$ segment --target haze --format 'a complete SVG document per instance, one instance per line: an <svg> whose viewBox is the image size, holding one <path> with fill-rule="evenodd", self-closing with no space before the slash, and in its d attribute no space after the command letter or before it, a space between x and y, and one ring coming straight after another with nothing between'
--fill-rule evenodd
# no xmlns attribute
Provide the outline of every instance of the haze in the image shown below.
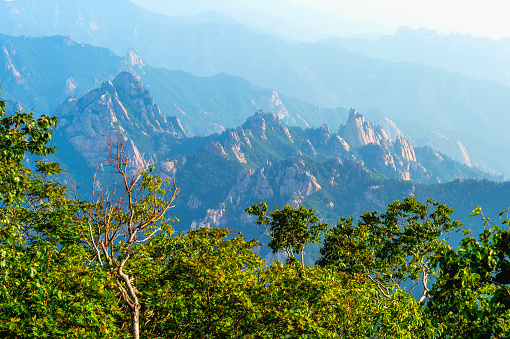
<svg viewBox="0 0 510 339"><path fill-rule="evenodd" d="M377 37L384 34L393 34L399 26L408 26L413 28L424 27L443 33L455 32L498 39L510 36L510 22L507 17L506 2L499 0L492 0L481 2L455 0L443 1L439 0L421 1L413 1L391 0L382 2L378 0L280 0L276 1L266 0L198 0L190 2L171 0L131 0L152 11L170 15L191 15L209 11L221 12L250 26L292 39L303 40L313 40L335 36L350 36Z"/></svg>

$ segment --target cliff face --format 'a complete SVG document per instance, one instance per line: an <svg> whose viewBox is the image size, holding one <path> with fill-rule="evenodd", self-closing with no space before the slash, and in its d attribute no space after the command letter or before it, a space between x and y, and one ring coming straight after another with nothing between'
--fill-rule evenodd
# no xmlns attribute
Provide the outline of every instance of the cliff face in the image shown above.
<svg viewBox="0 0 510 339"><path fill-rule="evenodd" d="M413 144L407 139L403 135L395 124L390 120L386 118L383 121L384 127L380 124L376 124L366 121L365 118L354 109L351 109L346 124L340 126L338 135L344 138L350 147L358 149L358 154L360 155L365 166L374 169L390 178L398 178L406 180L413 180L426 183L435 182L436 178L428 173L426 170L417 160Z"/></svg>
<svg viewBox="0 0 510 339"><path fill-rule="evenodd" d="M91 162L99 161L103 158L100 149L105 147L109 136L116 140L118 136L125 144L125 149L134 166L146 167L153 164L158 160L156 154L167 151L171 143L180 138L184 133L178 120L174 119L173 123L166 120L151 96L143 87L134 75L122 71L113 81L104 82L100 88L92 91L80 98L69 98L60 107L55 114L59 117L59 123L56 133L63 137L72 145L73 149Z"/></svg>
<svg viewBox="0 0 510 339"><path fill-rule="evenodd" d="M3 60L0 59L4 64L5 69L7 72L7 79L3 79L4 82L11 81L15 82L18 85L24 85L26 81L21 74L13 58L17 53L12 44L3 44L1 54Z"/></svg>
<svg viewBox="0 0 510 339"><path fill-rule="evenodd" d="M395 142L393 147L394 151L397 156L410 162L417 162L415 153L414 148L410 141L404 138L403 135L398 135Z"/></svg>
<svg viewBox="0 0 510 339"><path fill-rule="evenodd" d="M370 144L381 145L385 146L391 141L381 125L376 125L370 122L366 121L363 115L359 114L357 110L351 108L348 119L345 125L341 125L337 134L340 136L352 147L356 148Z"/></svg>
<svg viewBox="0 0 510 339"><path fill-rule="evenodd" d="M347 142L340 136L332 133L327 125L322 125L319 130L318 140L319 144L327 149L331 152L333 156L342 158L346 158L351 156L351 148Z"/></svg>
<svg viewBox="0 0 510 339"><path fill-rule="evenodd" d="M130 48L129 48L124 59L124 63L125 63L129 66L134 67L143 68L145 65L140 56L136 53L134 49Z"/></svg>
<svg viewBox="0 0 510 339"><path fill-rule="evenodd" d="M256 138L269 145L274 144L281 143L282 140L274 140L275 136L282 138L284 143L295 144L287 126L281 122L279 118L274 113L266 113L260 110L250 117L243 125L237 128L226 131L223 135L224 139L223 143L217 141L208 143L204 146L204 150L208 153L212 155L234 158L239 162L244 164L248 163L244 153L252 148L252 142L250 139Z"/></svg>
<svg viewBox="0 0 510 339"><path fill-rule="evenodd" d="M290 112L282 102L277 92L273 90L268 94L260 96L257 100L252 101L257 105L264 111L268 112L272 112L283 123L288 126L300 126L304 128L309 127L308 122L296 112Z"/></svg>
<svg viewBox="0 0 510 339"><path fill-rule="evenodd" d="M284 205L286 204L298 207L305 198L321 190L321 186L313 174L306 170L306 165L304 161L298 158L292 158L273 164L268 161L265 165L253 170L242 169L238 174L236 183L230 190L226 198L218 207L208 209L205 218L193 220L192 228L203 227L220 227L237 220L242 223L246 223L251 221L249 217L245 214L244 209L252 203L258 201L282 201Z"/></svg>
<svg viewBox="0 0 510 339"><path fill-rule="evenodd" d="M247 119L246 123L242 125L243 129L251 132L251 134L265 141L268 141L267 130L276 132L287 141L293 143L292 137L286 125L282 123L280 119L274 114L264 112L260 110L252 116Z"/></svg>
<svg viewBox="0 0 510 339"><path fill-rule="evenodd" d="M428 146L445 154L452 158L454 160L464 164L468 166L472 166L472 162L468 153L466 149L458 139L452 138L447 138L436 132L434 132L426 136L422 142L423 146Z"/></svg>

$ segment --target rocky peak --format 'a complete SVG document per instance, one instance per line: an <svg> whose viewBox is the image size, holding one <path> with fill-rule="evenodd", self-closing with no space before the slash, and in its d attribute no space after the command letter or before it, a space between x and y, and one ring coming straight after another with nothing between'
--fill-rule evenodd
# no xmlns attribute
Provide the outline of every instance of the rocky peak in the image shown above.
<svg viewBox="0 0 510 339"><path fill-rule="evenodd" d="M80 89L78 84L77 84L73 78L68 78L65 85L64 90L65 95L68 96L74 96L78 93Z"/></svg>
<svg viewBox="0 0 510 339"><path fill-rule="evenodd" d="M321 144L326 145L327 145L332 136L332 133L328 126L325 124L323 124L319 129L319 136Z"/></svg>
<svg viewBox="0 0 510 339"><path fill-rule="evenodd" d="M259 108L266 111L271 112L277 116L283 123L289 126L294 126L296 125L304 127L309 127L308 123L298 114L294 112L293 113L289 112L283 103L276 91L272 90L270 93L263 95L257 99L257 103L259 104Z"/></svg>
<svg viewBox="0 0 510 339"><path fill-rule="evenodd" d="M416 157L415 153L414 148L411 142L401 135L398 135L394 144L394 150L397 156L412 162L416 162Z"/></svg>
<svg viewBox="0 0 510 339"><path fill-rule="evenodd" d="M364 116L359 113L353 108L351 108L348 119L345 125L340 126L338 133L350 146L355 148L367 145L372 143L378 145L387 146L391 141L381 125L376 125L365 120Z"/></svg>
<svg viewBox="0 0 510 339"><path fill-rule="evenodd" d="M129 72L121 71L117 76L112 83L114 87L122 89L125 93L131 96L139 96L144 94L144 90L143 86L139 80L138 80L137 76Z"/></svg>
<svg viewBox="0 0 510 339"><path fill-rule="evenodd" d="M247 119L246 123L241 126L246 131L251 131L252 135L260 138L265 141L268 141L266 130L271 130L276 132L283 137L288 140L292 143L294 142L290 133L286 125L281 122L275 114L269 113L259 110L252 116Z"/></svg>
<svg viewBox="0 0 510 339"><path fill-rule="evenodd" d="M142 60L135 50L131 48L129 48L126 54L124 61L128 66L141 68L145 66L144 62Z"/></svg>
<svg viewBox="0 0 510 339"><path fill-rule="evenodd" d="M387 135L391 140L395 141L399 135L403 135L403 134L397 126L392 120L387 117L384 117L379 123L383 128Z"/></svg>
<svg viewBox="0 0 510 339"><path fill-rule="evenodd" d="M454 138L449 138L442 135L436 132L433 132L425 137L420 144L423 144L441 152L452 158L454 160L464 164L468 166L472 166L472 162L467 150L460 141Z"/></svg>
<svg viewBox="0 0 510 339"><path fill-rule="evenodd" d="M134 165L144 167L154 164L157 159L157 154L167 152L171 144L185 134L180 123L176 117L170 122L162 115L149 92L143 89L142 85L133 74L122 72L112 81L103 82L100 88L89 92L79 99L71 97L61 105L56 113L60 118L59 125L57 129L58 133L66 138L76 151L90 161L97 161L102 158L99 148L105 146L109 135L118 135L125 143L125 148Z"/></svg>

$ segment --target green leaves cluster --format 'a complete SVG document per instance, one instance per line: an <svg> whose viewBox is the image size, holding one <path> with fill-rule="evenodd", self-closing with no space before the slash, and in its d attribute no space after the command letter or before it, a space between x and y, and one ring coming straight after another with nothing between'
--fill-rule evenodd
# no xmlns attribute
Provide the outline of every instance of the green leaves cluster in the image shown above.
<svg viewBox="0 0 510 339"><path fill-rule="evenodd" d="M123 311L117 304L117 298L110 288L111 282L104 273L88 265L85 250L78 242L83 226L75 216L78 209L76 202L70 198L67 188L58 182L58 174L62 172L58 164L36 160L33 165L33 158L54 153L55 148L47 146L57 119L45 116L34 120L32 112L17 112L9 116L5 114L4 103L0 101L0 303L0 336L18 338L59 337L89 338L96 337L97 333L104 333L112 337L119 337L121 332L119 326Z"/></svg>
<svg viewBox="0 0 510 339"><path fill-rule="evenodd" d="M445 336L451 338L494 338L507 337L510 333L510 231L508 227L509 219L506 211L499 216L506 215L502 227L494 224L481 213L481 209L476 208L473 215L481 215L487 228L479 236L478 242L474 237L465 237L456 251L446 244L439 250L433 260L433 264L438 268L437 279L430 292L430 298L427 307L433 318L445 328Z"/></svg>
<svg viewBox="0 0 510 339"><path fill-rule="evenodd" d="M350 274L362 274L378 285L383 295L388 297L393 287L401 285L406 280L412 280L414 288L420 281L424 292L421 299L425 299L428 288L427 282L431 273L429 262L431 258L441 246L442 242L441 237L445 237L453 230L460 226L460 222L451 220L452 209L431 199L425 204L420 203L414 197L404 198L402 202L398 200L389 205L386 213L379 215L375 212L367 212L362 215L356 226L353 222L353 218L342 218L339 223L326 234L324 245L321 250L322 258L316 263L322 266L335 265L341 270Z"/></svg>
<svg viewBox="0 0 510 339"><path fill-rule="evenodd" d="M381 302L376 299L377 292L371 284L362 279L341 272L332 267L305 267L304 272L293 265L284 265L278 262L268 268L254 251L260 244L255 240L247 241L239 234L231 238L231 230L205 228L183 234L154 246L154 253L165 253L164 266L159 265L140 285L152 287L144 297L150 310L144 314L144 336L154 338L173 337L196 338L356 338L376 335L381 338L395 338L395 333L408 338L418 331L429 334L434 331L425 324L423 311L415 299L401 294L394 299Z"/></svg>
<svg viewBox="0 0 510 339"><path fill-rule="evenodd" d="M0 338L49 338L61 337L74 338L97 338L97 333L103 333L105 337L116 338L122 335L119 325L122 318L126 316L117 303L117 298L111 286L111 282L105 274L99 270L86 266L82 259L83 249L79 246L67 246L60 249L50 245L29 247L2 247L0 251Z"/></svg>
<svg viewBox="0 0 510 339"><path fill-rule="evenodd" d="M269 225L268 235L272 238L268 245L275 254L281 250L285 251L289 260L297 260L296 255L300 255L302 268L304 268L304 249L306 244L320 242L320 235L326 231L328 227L328 223L322 223L313 210L302 206L297 208L287 205L282 210L276 209L270 212L270 216L267 215L268 207L267 202L261 202L257 205L253 204L252 206L246 209L246 212L257 217L255 221L258 225Z"/></svg>

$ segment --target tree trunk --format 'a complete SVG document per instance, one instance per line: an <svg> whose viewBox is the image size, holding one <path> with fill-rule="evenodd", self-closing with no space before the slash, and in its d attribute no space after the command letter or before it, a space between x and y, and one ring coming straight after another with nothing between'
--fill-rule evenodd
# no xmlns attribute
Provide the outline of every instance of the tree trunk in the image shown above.
<svg viewBox="0 0 510 339"><path fill-rule="evenodd" d="M139 339L140 337L139 325L140 319L140 304L136 303L131 311L132 313L132 329L133 339Z"/></svg>

